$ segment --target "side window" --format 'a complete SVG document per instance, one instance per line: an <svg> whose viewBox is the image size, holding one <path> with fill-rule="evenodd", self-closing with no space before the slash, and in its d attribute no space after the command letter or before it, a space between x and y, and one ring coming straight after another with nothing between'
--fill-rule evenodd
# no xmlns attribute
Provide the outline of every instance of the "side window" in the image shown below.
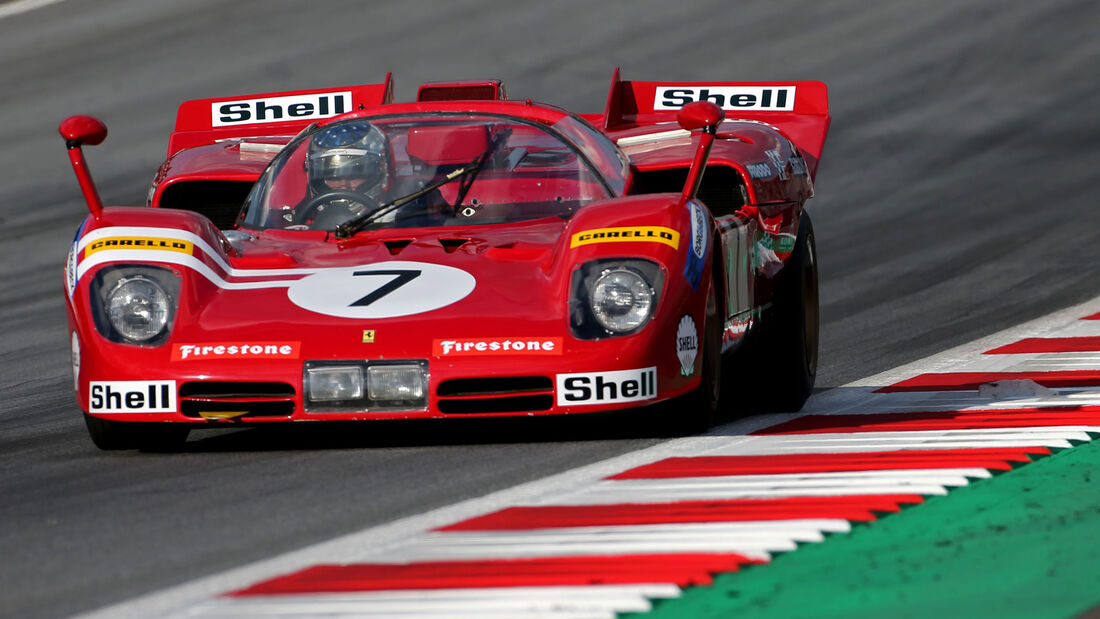
<svg viewBox="0 0 1100 619"><path fill-rule="evenodd" d="M733 168L726 166L712 166L707 169L700 187L698 197L710 210L715 218L730 215L747 203L747 194L741 175ZM668 192L678 193L682 191L687 177L687 168L641 172L635 173L633 194L663 193Z"/></svg>

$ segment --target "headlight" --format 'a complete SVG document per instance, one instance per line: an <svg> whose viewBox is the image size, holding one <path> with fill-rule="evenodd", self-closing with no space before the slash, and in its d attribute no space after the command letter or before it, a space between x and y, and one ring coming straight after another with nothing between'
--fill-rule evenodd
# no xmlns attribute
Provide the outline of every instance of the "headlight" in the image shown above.
<svg viewBox="0 0 1100 619"><path fill-rule="evenodd" d="M154 281L142 275L122 278L108 295L105 304L105 310L113 327L123 338L135 342L145 342L154 338L162 332L167 325L170 312L168 295L162 287Z"/></svg>
<svg viewBox="0 0 1100 619"><path fill-rule="evenodd" d="M114 342L154 346L162 344L167 340L172 329L180 290L180 278L174 271L163 267L148 265L123 265L103 267L91 282L91 308L96 328L102 336Z"/></svg>
<svg viewBox="0 0 1100 619"><path fill-rule="evenodd" d="M652 261L641 259L612 259L591 261L580 266L573 274L570 303L570 328L575 337L582 339L596 339L633 333L644 327L655 312L660 296L664 276L661 267Z"/></svg>
<svg viewBox="0 0 1100 619"><path fill-rule="evenodd" d="M606 269L596 281L591 294L590 305L593 314L599 324L608 330L617 333L624 333L634 330L646 322L651 314L654 298L653 290L640 274L627 268Z"/></svg>

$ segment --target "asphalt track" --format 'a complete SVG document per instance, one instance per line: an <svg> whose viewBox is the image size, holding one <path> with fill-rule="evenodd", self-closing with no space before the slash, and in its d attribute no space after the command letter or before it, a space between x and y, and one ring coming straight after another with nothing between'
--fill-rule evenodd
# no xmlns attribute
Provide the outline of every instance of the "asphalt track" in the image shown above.
<svg viewBox="0 0 1100 619"><path fill-rule="evenodd" d="M67 245L85 210L55 128L70 113L95 113L110 126L110 138L88 155L107 204L139 204L164 150L177 105L185 99L379 81L392 70L398 99L409 99L421 81L489 77L504 79L512 98L529 97L583 111L601 111L613 67L621 66L626 79L715 80L821 79L829 85L833 123L812 203L821 261L823 349L819 387L835 387L1096 296L1100 230L1095 187L1100 177L1100 91L1094 81L1100 62L1100 7L1094 2L665 3L329 2L309 9L293 2L163 2L67 0L0 20L0 440L0 615L59 616L87 610L295 548L653 444L661 439L596 421L545 423L388 424L352 432L255 430L196 435L185 454L99 454L88 441L72 399L60 271Z"/></svg>

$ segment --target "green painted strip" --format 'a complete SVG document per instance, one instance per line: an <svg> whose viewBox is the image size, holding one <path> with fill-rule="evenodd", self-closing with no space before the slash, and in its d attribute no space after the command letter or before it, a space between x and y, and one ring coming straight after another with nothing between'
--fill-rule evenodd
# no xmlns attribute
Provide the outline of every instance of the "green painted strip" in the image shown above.
<svg viewBox="0 0 1100 619"><path fill-rule="evenodd" d="M663 618L896 617L1072 617L1100 604L1100 440L1058 452L989 479L984 479L873 522L855 526L851 533L833 535L822 544L805 544L796 551L778 556L772 563L718 576L713 586L688 589L680 599L657 602L653 612L631 616L647 619Z"/></svg>

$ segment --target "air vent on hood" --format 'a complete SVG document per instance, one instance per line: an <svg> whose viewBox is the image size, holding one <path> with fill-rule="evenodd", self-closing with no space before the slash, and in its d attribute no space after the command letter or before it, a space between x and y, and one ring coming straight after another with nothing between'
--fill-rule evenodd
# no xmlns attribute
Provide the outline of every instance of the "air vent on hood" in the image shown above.
<svg viewBox="0 0 1100 619"><path fill-rule="evenodd" d="M469 239L463 238L440 238L439 241L447 253L451 253L469 241Z"/></svg>
<svg viewBox="0 0 1100 619"><path fill-rule="evenodd" d="M383 241L392 256L397 254L406 247L413 242L413 239L392 239Z"/></svg>

